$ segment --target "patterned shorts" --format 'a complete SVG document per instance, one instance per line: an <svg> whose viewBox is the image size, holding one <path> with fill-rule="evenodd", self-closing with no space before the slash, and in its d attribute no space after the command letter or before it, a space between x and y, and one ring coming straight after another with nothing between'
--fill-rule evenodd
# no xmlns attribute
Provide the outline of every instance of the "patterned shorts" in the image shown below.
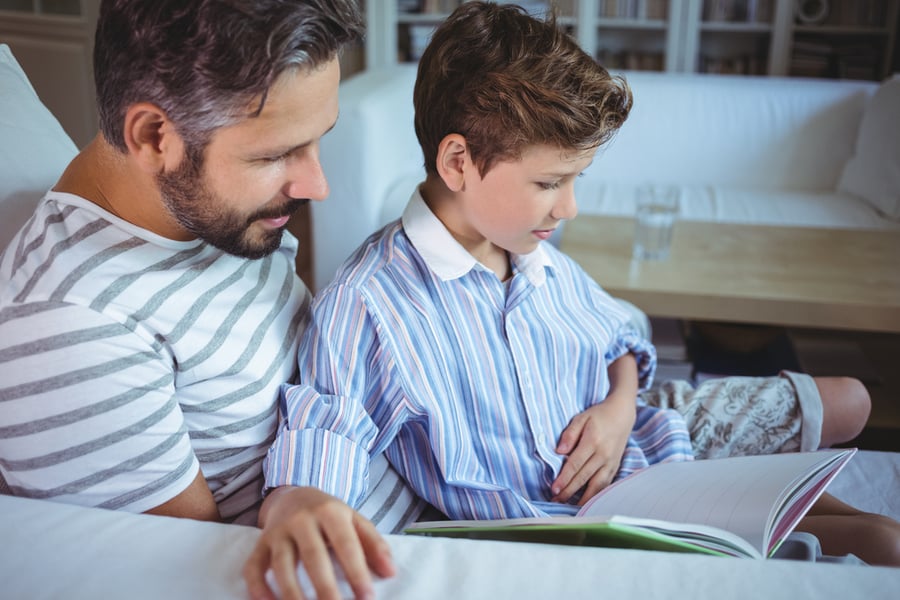
<svg viewBox="0 0 900 600"><path fill-rule="evenodd" d="M727 377L708 380L695 387L686 381L666 381L657 388L641 394L642 399L650 406L675 409L683 415L687 423L696 459L814 450L818 449L821 437L822 419L822 401L813 378L807 375L790 372L783 372L775 377Z"/></svg>

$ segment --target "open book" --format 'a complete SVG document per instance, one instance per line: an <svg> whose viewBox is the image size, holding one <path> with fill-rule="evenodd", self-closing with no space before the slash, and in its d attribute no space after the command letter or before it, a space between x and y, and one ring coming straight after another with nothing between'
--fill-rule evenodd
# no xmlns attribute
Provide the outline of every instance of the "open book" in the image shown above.
<svg viewBox="0 0 900 600"><path fill-rule="evenodd" d="M771 455L739 457L655 464L611 485L589 500L575 516L495 520L440 521L416 523L404 531L409 534L596 546L691 552L758 558L770 557L857 450L851 448Z"/></svg>

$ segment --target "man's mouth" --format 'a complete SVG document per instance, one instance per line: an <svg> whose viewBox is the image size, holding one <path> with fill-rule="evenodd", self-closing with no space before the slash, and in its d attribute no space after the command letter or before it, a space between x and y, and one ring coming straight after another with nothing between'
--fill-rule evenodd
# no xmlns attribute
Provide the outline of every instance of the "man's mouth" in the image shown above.
<svg viewBox="0 0 900 600"><path fill-rule="evenodd" d="M258 215L252 220L260 221L269 227L274 228L280 228L285 226L293 214L309 201L308 199L292 199L286 206L273 215L271 211L267 214Z"/></svg>
<svg viewBox="0 0 900 600"><path fill-rule="evenodd" d="M260 220L269 227L274 228L280 228L285 226L290 218L290 214L285 216L270 218L264 218Z"/></svg>

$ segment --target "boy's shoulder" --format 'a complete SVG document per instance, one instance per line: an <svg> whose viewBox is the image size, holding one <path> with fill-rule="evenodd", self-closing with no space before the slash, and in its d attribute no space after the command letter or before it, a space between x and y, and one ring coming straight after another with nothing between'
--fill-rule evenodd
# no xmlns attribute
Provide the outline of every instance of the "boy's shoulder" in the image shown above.
<svg viewBox="0 0 900 600"><path fill-rule="evenodd" d="M396 280L396 271L406 271L400 267L415 253L415 249L406 237L400 218L388 223L365 239L339 267L329 287L336 285L364 289L384 279Z"/></svg>

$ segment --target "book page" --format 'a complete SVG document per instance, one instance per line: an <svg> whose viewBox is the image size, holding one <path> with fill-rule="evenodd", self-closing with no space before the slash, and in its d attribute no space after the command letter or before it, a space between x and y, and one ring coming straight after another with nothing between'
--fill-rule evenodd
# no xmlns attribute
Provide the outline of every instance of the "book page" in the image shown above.
<svg viewBox="0 0 900 600"><path fill-rule="evenodd" d="M856 450L850 449L760 456L738 457L654 465L610 486L590 500L578 514L587 516L616 515L709 525L730 531L746 539L763 555L767 554L769 532L773 526L772 520L785 498L789 498L794 487L808 481L809 471L817 471L817 466L832 464L832 476ZM819 494L798 496L811 503ZM844 455L844 462L837 460Z"/></svg>

